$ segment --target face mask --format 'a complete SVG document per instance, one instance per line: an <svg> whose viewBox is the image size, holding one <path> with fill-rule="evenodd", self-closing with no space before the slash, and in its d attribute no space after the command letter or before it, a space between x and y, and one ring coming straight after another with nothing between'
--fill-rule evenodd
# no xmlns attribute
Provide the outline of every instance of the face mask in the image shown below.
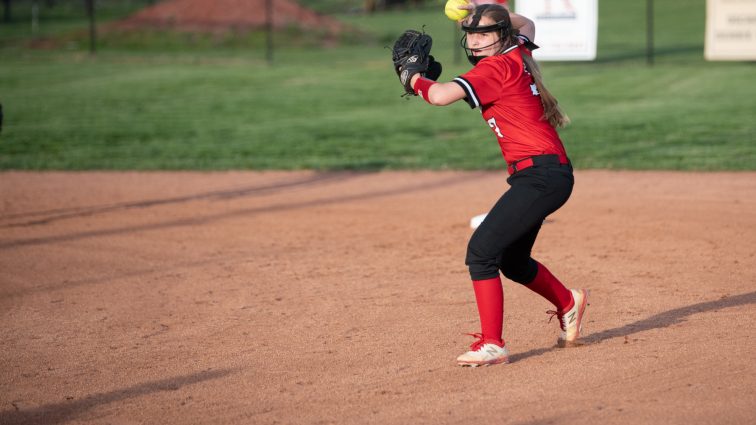
<svg viewBox="0 0 756 425"><path fill-rule="evenodd" d="M477 55L473 55L473 52L481 51L500 43L501 40L498 40L490 45L481 47L474 49L467 47L467 34L465 34L460 41L461 47L465 50L468 60L471 64L475 65L481 60L488 56Z"/></svg>
<svg viewBox="0 0 756 425"><path fill-rule="evenodd" d="M479 24L484 12L490 8L495 6L488 4L477 7L473 15L468 24L463 23L462 28L464 35L460 41L461 47L465 50L468 61L475 66L479 61L488 56L475 56L472 52L483 50L493 46L508 37L511 32L511 21L507 19L497 22L491 25L481 26ZM487 46L481 48L471 49L467 47L467 34L472 33L484 33L498 31L499 35L499 40ZM524 46L530 50L538 49L539 47L524 37Z"/></svg>

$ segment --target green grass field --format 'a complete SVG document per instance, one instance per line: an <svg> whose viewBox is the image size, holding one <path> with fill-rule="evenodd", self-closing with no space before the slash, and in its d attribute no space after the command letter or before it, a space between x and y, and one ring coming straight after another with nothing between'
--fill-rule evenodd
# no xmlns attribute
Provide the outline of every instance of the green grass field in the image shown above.
<svg viewBox="0 0 756 425"><path fill-rule="evenodd" d="M39 32L62 42L52 51L26 48L31 37L27 21L0 25L0 98L6 118L0 138L0 169L448 169L501 169L504 165L494 138L478 113L461 103L442 108L428 106L417 98L405 99L390 64L390 51L384 47L405 28L423 26L435 38L434 55L445 64L444 80L469 70L469 65L454 62L455 29L438 7L382 13L372 16L343 14L338 17L361 29L364 34L338 47L315 48L280 35L273 65L266 64L261 34L246 34L242 40L186 38L155 34L128 39L105 35L95 57L86 52L85 21L69 15L41 20ZM703 61L705 0L656 1L656 55L654 67L645 63L645 2L602 0L600 6L599 57L595 63L542 63L547 83L574 122L560 133L577 168L716 170L756 170L756 63ZM284 47L282 39L297 46Z"/></svg>

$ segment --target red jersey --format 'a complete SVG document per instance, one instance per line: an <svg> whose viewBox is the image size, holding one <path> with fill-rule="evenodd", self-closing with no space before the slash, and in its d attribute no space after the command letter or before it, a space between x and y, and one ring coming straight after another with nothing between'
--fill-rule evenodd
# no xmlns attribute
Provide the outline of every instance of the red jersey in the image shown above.
<svg viewBox="0 0 756 425"><path fill-rule="evenodd" d="M542 119L544 111L540 96L532 76L525 67L521 54L528 54L524 47L513 46L503 53L482 59L472 70L452 80L462 87L466 94L465 99L472 108L480 107L483 117L495 134L506 162L510 164L535 155L551 154L566 155L565 148L554 127L546 120Z"/></svg>

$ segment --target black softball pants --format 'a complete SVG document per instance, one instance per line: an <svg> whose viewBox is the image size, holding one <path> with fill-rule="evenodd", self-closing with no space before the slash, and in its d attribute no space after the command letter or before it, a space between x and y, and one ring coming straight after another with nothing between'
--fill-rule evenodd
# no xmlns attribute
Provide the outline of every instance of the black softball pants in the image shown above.
<svg viewBox="0 0 756 425"><path fill-rule="evenodd" d="M472 280L484 280L499 277L499 270L509 279L522 284L530 283L537 275L537 264L531 257L531 250L544 219L559 208L569 199L574 183L573 171L571 165L554 164L538 165L516 172L507 179L511 187L495 204L484 220L471 236L467 250L466 261Z"/></svg>

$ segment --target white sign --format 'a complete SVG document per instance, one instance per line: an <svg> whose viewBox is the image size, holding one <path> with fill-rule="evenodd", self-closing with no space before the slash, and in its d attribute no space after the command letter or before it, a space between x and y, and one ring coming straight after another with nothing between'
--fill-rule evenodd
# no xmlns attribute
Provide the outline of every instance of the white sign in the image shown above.
<svg viewBox="0 0 756 425"><path fill-rule="evenodd" d="M598 0L521 0L516 2L516 12L534 21L536 29L535 44L541 47L533 52L533 56L539 60L595 60L596 52L598 21Z"/></svg>
<svg viewBox="0 0 756 425"><path fill-rule="evenodd" d="M705 41L705 59L710 60L756 60L756 0L707 0L706 36Z"/></svg>

